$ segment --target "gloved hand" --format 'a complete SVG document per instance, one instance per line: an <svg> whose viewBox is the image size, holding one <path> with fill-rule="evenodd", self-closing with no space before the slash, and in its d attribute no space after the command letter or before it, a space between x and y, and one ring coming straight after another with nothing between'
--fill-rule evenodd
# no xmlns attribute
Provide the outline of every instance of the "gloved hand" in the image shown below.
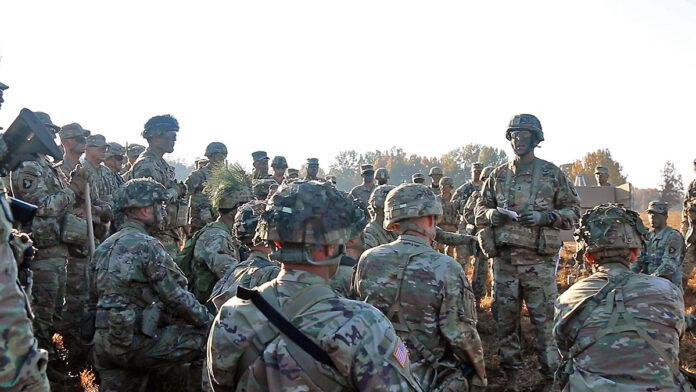
<svg viewBox="0 0 696 392"><path fill-rule="evenodd" d="M34 255L36 250L33 246L33 243L29 236L25 233L20 232L17 230L13 229L10 238L9 242L17 263L18 267L22 267L23 263L32 259Z"/></svg>
<svg viewBox="0 0 696 392"><path fill-rule="evenodd" d="M486 216L491 223L493 227L501 226L506 223L509 218L508 216L500 212L495 209L491 209L486 212Z"/></svg>
<svg viewBox="0 0 696 392"><path fill-rule="evenodd" d="M101 222L105 223L110 222L112 221L114 217L111 208L107 205L106 205L102 207L102 210L100 214Z"/></svg>
<svg viewBox="0 0 696 392"><path fill-rule="evenodd" d="M524 226L546 226L550 223L550 219L549 214L545 212L535 211L527 211L522 214L519 219L520 223Z"/></svg>
<svg viewBox="0 0 696 392"><path fill-rule="evenodd" d="M86 199L85 190L86 185L89 183L91 176L88 169L83 166L78 164L75 169L71 172L70 177L70 181L69 188L77 195L83 199Z"/></svg>
<svg viewBox="0 0 696 392"><path fill-rule="evenodd" d="M469 383L469 392L476 392L485 391L488 383L486 379L481 379L478 374L474 374Z"/></svg>

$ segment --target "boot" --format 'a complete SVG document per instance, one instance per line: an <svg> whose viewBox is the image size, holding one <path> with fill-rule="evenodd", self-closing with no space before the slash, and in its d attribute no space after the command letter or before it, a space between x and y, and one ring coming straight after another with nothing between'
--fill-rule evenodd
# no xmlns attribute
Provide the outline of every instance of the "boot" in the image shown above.
<svg viewBox="0 0 696 392"><path fill-rule="evenodd" d="M517 376L518 371L516 370L509 370L505 372L507 380L506 385L504 391L507 392L519 392Z"/></svg>

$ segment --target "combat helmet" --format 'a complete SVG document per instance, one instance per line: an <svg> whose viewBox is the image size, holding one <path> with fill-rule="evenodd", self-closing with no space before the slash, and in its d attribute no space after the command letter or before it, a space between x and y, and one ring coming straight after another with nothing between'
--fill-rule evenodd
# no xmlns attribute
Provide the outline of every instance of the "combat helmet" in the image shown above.
<svg viewBox="0 0 696 392"><path fill-rule="evenodd" d="M534 133L537 140L540 142L544 140L544 138L541 124L537 117L533 115L529 114L517 114L510 120L508 128L506 132L506 139L511 140L512 136L512 132L518 130L526 130L530 131Z"/></svg>
<svg viewBox="0 0 696 392"><path fill-rule="evenodd" d="M375 172L375 179L378 180L387 180L390 178L389 173L387 169L383 167L379 167Z"/></svg>
<svg viewBox="0 0 696 392"><path fill-rule="evenodd" d="M261 216L257 229L260 238L277 248L271 256L275 260L292 264L330 265L338 263L343 253L343 245L350 239L355 221L360 220L360 212L354 206L353 200L326 182L298 180L293 182L282 184L271 197L265 212ZM339 245L340 250L338 256L318 261L312 259L310 249L322 245Z"/></svg>
<svg viewBox="0 0 696 392"><path fill-rule="evenodd" d="M202 191L209 196L213 207L219 209L233 209L253 199L251 192L251 180L239 164L234 164L229 167L222 165L212 170L211 177Z"/></svg>
<svg viewBox="0 0 696 392"><path fill-rule="evenodd" d="M161 115L155 116L149 119L146 123L143 130L142 135L143 138L148 139L162 132L170 131L179 132L179 125L177 119L171 115L167 114L165 115Z"/></svg>
<svg viewBox="0 0 696 392"><path fill-rule="evenodd" d="M266 210L266 204L264 201L252 200L239 208L235 217L233 227L233 231L237 239L241 241L250 240L255 237L258 222L260 215ZM255 239L254 241L255 245L257 243Z"/></svg>
<svg viewBox="0 0 696 392"><path fill-rule="evenodd" d="M437 175L442 176L443 174L443 170L439 167L432 167L429 172L428 176L432 177Z"/></svg>
<svg viewBox="0 0 696 392"><path fill-rule="evenodd" d="M577 254L587 255L592 252L622 249L638 249L642 248L648 232L638 214L634 211L627 209L620 205L612 203L605 203L588 210L580 219L579 227L574 234L577 245Z"/></svg>
<svg viewBox="0 0 696 392"><path fill-rule="evenodd" d="M368 210L373 217L377 215L377 213L384 210L385 202L388 193L397 187L393 185L388 185L384 184L376 187L370 195L368 202Z"/></svg>
<svg viewBox="0 0 696 392"><path fill-rule="evenodd" d="M444 187L442 186L445 185L453 186L453 180L451 177L445 176L440 179L439 184L440 187Z"/></svg>
<svg viewBox="0 0 696 392"><path fill-rule="evenodd" d="M213 154L220 153L227 155L228 153L226 146L223 143L219 142L211 142L206 148L205 152L205 156L210 158Z"/></svg>
<svg viewBox="0 0 696 392"><path fill-rule="evenodd" d="M438 216L443 214L442 206L431 189L425 185L409 183L400 185L388 193L386 198L384 207L385 217L383 225L386 230L392 230L394 224L406 219L433 215Z"/></svg>
<svg viewBox="0 0 696 392"><path fill-rule="evenodd" d="M128 181L118 190L114 198L114 203L116 211L121 211L127 208L149 207L155 204L164 202L169 199L166 188L158 182L149 178L136 178Z"/></svg>

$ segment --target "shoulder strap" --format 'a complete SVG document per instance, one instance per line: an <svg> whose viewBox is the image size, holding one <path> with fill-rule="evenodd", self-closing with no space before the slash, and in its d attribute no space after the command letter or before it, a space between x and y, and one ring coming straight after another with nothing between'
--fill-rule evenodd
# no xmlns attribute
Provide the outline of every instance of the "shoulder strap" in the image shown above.
<svg viewBox="0 0 696 392"><path fill-rule="evenodd" d="M344 255L341 259L340 261L340 265L345 266L353 267L357 265L358 261L348 256Z"/></svg>
<svg viewBox="0 0 696 392"><path fill-rule="evenodd" d="M537 157L532 163L533 167L532 180L532 184L529 197L526 203L518 210L523 211L528 210L530 203L532 206L537 195L541 177L542 162ZM507 204L503 208L509 208L514 200L512 192L512 172L514 165L514 160L508 163L504 187L505 203Z"/></svg>

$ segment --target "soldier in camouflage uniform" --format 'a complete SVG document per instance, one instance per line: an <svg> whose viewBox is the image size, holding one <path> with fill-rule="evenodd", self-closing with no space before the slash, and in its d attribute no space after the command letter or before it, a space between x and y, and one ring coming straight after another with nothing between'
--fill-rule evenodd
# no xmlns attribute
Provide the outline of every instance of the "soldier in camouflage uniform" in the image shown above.
<svg viewBox="0 0 696 392"><path fill-rule="evenodd" d="M140 155L145 151L146 147L139 144L134 143L132 144L128 144L126 154L128 161L122 172L121 172L125 181L131 180L131 170L133 165Z"/></svg>
<svg viewBox="0 0 696 392"><path fill-rule="evenodd" d="M288 166L285 156L275 156L272 161L271 166L273 173L272 177L279 186L283 182Z"/></svg>
<svg viewBox="0 0 696 392"><path fill-rule="evenodd" d="M305 180L318 180L319 166L319 160L316 158L308 158L307 161L306 171L306 175Z"/></svg>
<svg viewBox="0 0 696 392"><path fill-rule="evenodd" d="M269 172L269 161L270 159L265 151L256 151L252 153L253 163L253 170L252 175L253 179L266 179L270 177Z"/></svg>
<svg viewBox="0 0 696 392"><path fill-rule="evenodd" d="M374 170L373 165L365 164L361 166L361 176L363 180L362 184L356 186L351 189L350 194L352 197L360 200L366 205L370 196L372 192L376 187L374 177Z"/></svg>
<svg viewBox="0 0 696 392"><path fill-rule="evenodd" d="M384 220L384 205L388 193L396 187L392 185L381 185L375 188L368 201L368 209L371 219L364 230L364 236L365 248L368 249L395 241L398 237L398 233L385 229L383 224Z"/></svg>
<svg viewBox="0 0 696 392"><path fill-rule="evenodd" d="M286 174L286 178L289 179L298 179L299 177L299 170L297 169L292 168L288 168Z"/></svg>
<svg viewBox="0 0 696 392"><path fill-rule="evenodd" d="M109 170L102 163L106 157L108 145L104 137L99 134L94 134L87 137L86 142L85 158L82 165L90 173L90 190L92 209L96 212L92 215L95 222L95 234L97 240L101 240L105 231L96 229L97 226L105 227L109 224L111 216L111 210L109 203L113 196L105 192L111 190L107 188L105 176Z"/></svg>
<svg viewBox="0 0 696 392"><path fill-rule="evenodd" d="M375 179L377 183L378 186L387 184L388 181L390 177L387 169L382 167L383 168L378 168L375 172Z"/></svg>
<svg viewBox="0 0 696 392"><path fill-rule="evenodd" d="M139 391L144 389L149 373L160 368L202 359L202 353L211 317L206 310L187 289L187 280L157 239L149 234L157 231L165 213L164 204L170 197L168 190L158 183L150 179L135 179L127 182L116 197L115 206L126 215L123 229L103 242L96 251L89 270L88 280L90 285L90 309L96 309L96 330L93 341L96 366L100 379L100 391ZM201 373L192 369L191 374L197 377ZM200 380L194 381L194 385L200 385Z"/></svg>
<svg viewBox="0 0 696 392"><path fill-rule="evenodd" d="M366 226L368 214L360 200L353 198L355 213L355 218L350 227L349 239L345 245L345 254L341 257L337 271L331 279L331 287L340 295L347 298L352 298L352 280L354 273L354 269L363 252L365 251L365 241L364 230Z"/></svg>
<svg viewBox="0 0 696 392"><path fill-rule="evenodd" d="M431 186L430 184L431 189L436 196L440 195L441 191L439 187L439 183L440 179L444 176L442 169L439 167L434 167L430 169L429 173L429 177L431 177Z"/></svg>
<svg viewBox="0 0 696 392"><path fill-rule="evenodd" d="M195 242L191 267L191 290L201 303L206 303L210 297L212 289L218 280L223 277L228 270L238 265L241 259L239 250L241 245L232 232L238 207L252 199L252 195L247 182L238 181L239 177L231 175L222 180L215 178L211 179L211 184L217 188L211 198L213 208L217 209L219 216L217 220L208 224L195 234L192 240ZM220 176L220 172L215 172L216 176Z"/></svg>
<svg viewBox="0 0 696 392"><path fill-rule="evenodd" d="M61 235L61 225L67 213L73 210L77 195L84 195L85 185L89 180L82 172L74 176L69 183L57 166L48 161L46 156L39 154L36 160L24 161L13 170L10 176L13 196L33 204L38 208L34 219L26 231L31 233L32 239L37 250L35 257L31 264L31 268L33 275L32 306L35 316L34 323L36 336L40 346L48 349L52 360L54 354L52 336L56 329L55 322L61 318L65 296L66 270L68 247ZM36 111L37 118L51 129L56 132L59 128L53 124L47 114Z"/></svg>
<svg viewBox="0 0 696 392"><path fill-rule="evenodd" d="M425 176L421 173L414 173L412 176L412 182L415 183L420 184L424 184L425 182Z"/></svg>
<svg viewBox="0 0 696 392"><path fill-rule="evenodd" d="M335 175L326 175L325 178L326 182L327 182L334 186L334 188L337 184L337 179Z"/></svg>
<svg viewBox="0 0 696 392"><path fill-rule="evenodd" d="M480 191L483 181L481 178L482 164L479 162L474 162L471 167L471 172L472 180L458 187L452 195L451 200L457 211L459 217L458 228L458 232L471 235L475 235L476 231L473 226L469 226L464 222L463 211L464 206L470 198L471 194L476 191ZM463 267L468 276L469 262L472 255L474 255L474 249L464 246L459 246L457 249L457 260Z"/></svg>
<svg viewBox="0 0 696 392"><path fill-rule="evenodd" d="M487 382L481 341L476 328L476 317L473 293L461 267L453 258L435 251L431 246L435 233L435 219L442 214L442 207L430 188L421 184L403 184L389 192L386 200L384 228L398 232L400 236L397 241L368 250L361 257L356 270L354 288L357 298L375 306L389 318L401 339L405 342L413 359L411 370L425 391L461 391L485 389ZM464 369L473 370L474 376L469 381Z"/></svg>
<svg viewBox="0 0 696 392"><path fill-rule="evenodd" d="M187 192L184 184L176 181L174 169L162 158L164 154L173 152L176 137L179 127L178 121L171 115L161 115L150 118L145 125L142 135L148 142L148 147L139 157L133 165L130 178L151 178L163 185L167 190L169 197L167 201L167 214L161 230L154 232L153 236L160 241L169 255L174 259L183 239L183 233L181 229L187 222L185 215L182 211L187 211L187 203L184 198Z"/></svg>
<svg viewBox="0 0 696 392"><path fill-rule="evenodd" d="M511 143L516 159L495 169L484 184L481 197L476 208L476 225L486 230L479 234L482 244L481 248L494 258L494 315L497 322L501 366L507 374L509 390L517 390L516 372L523 366L520 348L520 326L522 302L526 303L536 338L536 351L546 389L551 388L554 373L559 359L557 347L551 337L553 302L558 294L555 276L556 257L562 245L558 231L572 229L580 216L579 197L571 183L559 168L553 164L535 157L534 150L539 143L544 140L540 122L534 115L521 114L513 117L506 132L506 137ZM499 209L515 212L519 217L515 220Z"/></svg>
<svg viewBox="0 0 696 392"><path fill-rule="evenodd" d="M684 235L686 244L685 254L683 262L683 280L686 281L692 277L694 269L696 265L696 178L688 186L684 196L681 226L681 233ZM696 172L696 160L694 160L694 169Z"/></svg>
<svg viewBox="0 0 696 392"><path fill-rule="evenodd" d="M90 135L90 131L83 129L81 125L77 123L72 123L62 127L59 132L64 151L64 155L63 159L60 163L60 169L66 178L70 178L70 174L80 162L80 158L85 152L86 144L86 137Z"/></svg>
<svg viewBox="0 0 696 392"><path fill-rule="evenodd" d="M694 391L692 387L680 372L679 359L679 340L684 330L684 300L678 287L661 278L630 272L629 265L637 259L647 231L637 213L615 204L603 204L585 213L575 234L577 245L588 261L597 267L596 273L572 286L556 300L553 335L563 356L563 362L558 372L558 379L564 391Z"/></svg>
<svg viewBox="0 0 696 392"><path fill-rule="evenodd" d="M261 201L265 201L270 193L271 186L277 185L273 179L258 179L253 181L252 192L255 199Z"/></svg>
<svg viewBox="0 0 696 392"><path fill-rule="evenodd" d="M226 147L223 143L217 142L212 142L206 147L205 154L209 162L191 173L184 182L187 187L189 200L189 222L192 232L196 232L209 223L215 220L216 213L210 202L208 195L204 194L203 190L207 182L211 176L211 171L220 165L224 165L228 152Z"/></svg>
<svg viewBox="0 0 696 392"><path fill-rule="evenodd" d="M455 204L450 201L453 187L453 182L451 178L445 176L440 179L439 188L441 193L437 197L443 209L443 215L439 218L437 223L440 228L445 231L454 233L458 231L459 212L458 211ZM450 256L454 257L454 249L456 248L450 246L446 247L443 246L442 251Z"/></svg>
<svg viewBox="0 0 696 392"><path fill-rule="evenodd" d="M330 287L330 277L337 267L342 254L342 245L349 239L349 227L356 217L352 201L328 184L314 181L296 181L282 185L271 198L269 206L262 216L257 229L260 238L276 247L274 257L282 263L282 269L277 278L261 286L254 292L238 289L237 296L227 301L214 321L207 347L209 376L216 391L254 390L313 391L421 391L409 371L408 353L386 318L370 305L340 297ZM298 345L275 327L283 319L290 320L298 335L306 338L310 344ZM255 304L265 302L279 313L274 316L266 316Z"/></svg>
<svg viewBox="0 0 696 392"><path fill-rule="evenodd" d="M117 191L125 182L120 174L124 166L125 160L125 148L117 142L110 142L108 145L107 150L103 164L109 170L102 170L103 172L102 178L103 182L101 192L103 198L109 202L113 211L113 197Z"/></svg>
<svg viewBox="0 0 696 392"><path fill-rule="evenodd" d="M685 245L683 236L677 230L667 226L668 203L660 201L651 201L647 210L650 223L652 229L648 235L646 240L645 247L636 261L631 266L631 271L656 276L662 277L669 280L678 287L682 288L682 263Z"/></svg>
<svg viewBox="0 0 696 392"><path fill-rule="evenodd" d="M596 180L598 186L611 186L613 185L608 182L609 176L609 169L604 166L596 166L595 168L595 172L594 172Z"/></svg>

